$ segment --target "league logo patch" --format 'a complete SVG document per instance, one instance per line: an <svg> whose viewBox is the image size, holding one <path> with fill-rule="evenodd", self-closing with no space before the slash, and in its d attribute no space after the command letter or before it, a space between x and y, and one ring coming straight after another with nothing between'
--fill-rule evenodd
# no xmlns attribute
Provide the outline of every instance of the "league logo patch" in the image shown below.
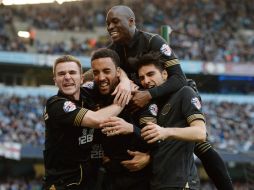
<svg viewBox="0 0 254 190"><path fill-rule="evenodd" d="M152 104L149 106L149 110L150 112L153 116L157 116L158 110L158 108L156 104Z"/></svg>
<svg viewBox="0 0 254 190"><path fill-rule="evenodd" d="M198 98L196 97L195 97L191 99L191 103L198 109L200 109L201 108L201 104Z"/></svg>
<svg viewBox="0 0 254 190"><path fill-rule="evenodd" d="M76 105L72 102L70 101L66 101L63 106L63 110L67 113L75 110L76 109Z"/></svg>
<svg viewBox="0 0 254 190"><path fill-rule="evenodd" d="M166 44L163 44L161 48L160 49L161 53L167 56L171 56L172 52L171 48Z"/></svg>
<svg viewBox="0 0 254 190"><path fill-rule="evenodd" d="M94 82L92 81L88 81L86 82L81 86L89 89L93 89L94 87Z"/></svg>

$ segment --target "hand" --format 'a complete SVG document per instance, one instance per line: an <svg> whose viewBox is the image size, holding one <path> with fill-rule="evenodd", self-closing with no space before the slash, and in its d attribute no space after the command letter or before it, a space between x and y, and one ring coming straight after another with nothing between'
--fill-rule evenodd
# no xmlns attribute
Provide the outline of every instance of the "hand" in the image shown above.
<svg viewBox="0 0 254 190"><path fill-rule="evenodd" d="M155 124L151 122L148 122L146 126L143 129L142 127L141 133L141 137L143 137L147 142L148 143L153 143L157 141L164 140L167 138L167 129L159 126L160 125Z"/></svg>
<svg viewBox="0 0 254 190"><path fill-rule="evenodd" d="M111 117L103 121L100 125L100 126L102 129L103 127L102 132L108 136L113 136L121 134L124 135L128 134L133 133L134 129L133 130L133 125L127 122L123 119L118 117Z"/></svg>
<svg viewBox="0 0 254 190"><path fill-rule="evenodd" d="M152 98L151 93L150 95L149 91L145 91L135 90L137 91L132 91L133 98L132 96L132 98L130 110L133 112L134 112L148 104Z"/></svg>
<svg viewBox="0 0 254 190"><path fill-rule="evenodd" d="M102 159L102 163L105 164L109 162L110 162L110 158L106 156L103 156Z"/></svg>
<svg viewBox="0 0 254 190"><path fill-rule="evenodd" d="M131 79L130 83L131 81L130 85L131 83L131 91L137 91L139 88L138 84L137 86Z"/></svg>
<svg viewBox="0 0 254 190"><path fill-rule="evenodd" d="M119 105L123 107L124 106L128 104L131 98L131 84L129 79L125 80L122 80L115 89L113 93L110 95L115 95L114 102L114 103Z"/></svg>
<svg viewBox="0 0 254 190"><path fill-rule="evenodd" d="M150 161L150 155L147 153L145 153L137 151L133 151L127 150L128 154L134 157L130 160L126 160L121 162L121 164L125 167L130 171L133 172L138 171L142 169L147 166Z"/></svg>

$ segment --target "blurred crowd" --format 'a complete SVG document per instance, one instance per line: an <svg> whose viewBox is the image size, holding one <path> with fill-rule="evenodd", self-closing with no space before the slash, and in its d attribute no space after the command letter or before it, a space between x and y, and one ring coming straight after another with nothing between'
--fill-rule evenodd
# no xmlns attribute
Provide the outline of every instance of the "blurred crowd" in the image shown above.
<svg viewBox="0 0 254 190"><path fill-rule="evenodd" d="M126 5L130 6L135 12L138 27L147 31L159 33L161 25L170 25L173 30L170 43L177 55L180 59L225 62L235 62L239 63L246 62L253 62L254 58L254 37L253 33L254 27L254 9L252 0L246 0L242 1L238 0L214 0L210 1L204 0L172 0L168 1L160 0L137 0L133 1L124 1ZM5 25L5 23L11 23L14 19L26 22L32 27L39 29L45 29L54 30L60 32L64 30L83 32L92 31L97 27L105 25L105 15L107 10L113 5L112 1L105 1L97 1L97 5L89 1L84 1L76 3L68 3L60 5L49 6L41 5L30 5L18 7L4 7L0 21L0 25ZM96 39L88 39L82 42L73 39L69 42L64 41L59 43L45 43L36 38L34 45L38 53L58 54L67 53L78 55L89 55L92 50L98 47L106 46L109 42L108 37L104 36ZM0 42L12 41L9 43L0 43L0 50L15 51L27 51L24 44L17 38L11 40L3 30L0 34Z"/></svg>
<svg viewBox="0 0 254 190"><path fill-rule="evenodd" d="M204 102L203 111L205 113L207 121L206 120L209 134L209 139L212 143L217 149L224 150L235 153L240 152L254 151L254 104L241 104L230 102L219 102L211 101L209 102Z"/></svg>
<svg viewBox="0 0 254 190"><path fill-rule="evenodd" d="M43 189L42 185L42 181L37 179L26 180L11 178L9 178L5 180L0 180L0 190L41 190ZM216 189L212 183L208 181L201 181L201 190L216 190ZM237 190L249 190L250 188L250 186L249 185L245 183L235 182L234 185L234 189Z"/></svg>
<svg viewBox="0 0 254 190"><path fill-rule="evenodd" d="M46 99L43 97L38 96L34 97L21 97L13 96L9 97L8 95L1 95L0 104L0 142L17 142L23 144L27 144L36 146L37 145L44 145L44 121L42 116L43 112L43 106Z"/></svg>
<svg viewBox="0 0 254 190"><path fill-rule="evenodd" d="M1 180L0 181L0 190L42 190L42 184L41 180L34 179L28 180L23 180L19 178L20 179L11 178L7 178L9 179Z"/></svg>
<svg viewBox="0 0 254 190"><path fill-rule="evenodd" d="M254 104L244 104L225 102L212 102L204 102L203 110L206 115L209 134L209 139L217 149L235 153L236 152L241 152L254 151ZM38 145L43 145L44 141L44 122L42 117L43 107L47 98L40 96L24 97L1 95L0 104L0 142L4 141L19 142L23 144Z"/></svg>

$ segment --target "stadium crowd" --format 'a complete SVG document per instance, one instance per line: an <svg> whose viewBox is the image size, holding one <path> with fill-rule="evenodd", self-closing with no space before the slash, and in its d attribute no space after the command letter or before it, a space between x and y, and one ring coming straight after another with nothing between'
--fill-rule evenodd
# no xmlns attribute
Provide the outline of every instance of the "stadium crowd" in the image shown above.
<svg viewBox="0 0 254 190"><path fill-rule="evenodd" d="M193 1L183 0L180 2L176 0L166 2L162 0L158 1L139 0L135 1L126 2L137 14L137 18L143 18L137 21L138 26L148 31L158 33L161 25L170 25L173 29L171 44L180 59L193 60L199 60L221 62L250 62L254 60L254 40L253 35L247 33L254 28L254 12L251 0L239 1L233 1L227 0L223 1L215 0L210 1L202 0L197 0ZM111 6L110 2L102 1L98 1L97 7L93 5L91 1L82 1L84 2L51 6L39 5L33 5L17 7L4 7L5 19L0 19L0 24L12 23L14 19L26 22L32 27L39 29L44 29L55 30L59 32L63 30L76 31L84 33L87 31L93 31L95 27L101 26L105 26L105 16L107 8ZM105 40L106 36L103 38L93 39L89 39L83 42L73 39L57 43L45 43L36 38L34 47L38 53L57 54L67 53L77 55L88 55L95 48L108 45L108 40ZM0 34L0 41L7 42L12 42L10 46L9 43L0 43L5 45L0 45L0 50L17 51L27 51L24 44L17 38L12 39L2 30Z"/></svg>
<svg viewBox="0 0 254 190"><path fill-rule="evenodd" d="M34 179L28 180L23 179L7 178L9 179L1 180L0 181L0 190L42 190L42 184L41 180Z"/></svg>
<svg viewBox="0 0 254 190"><path fill-rule="evenodd" d="M39 97L41 96L33 97L24 97L1 95L0 106L0 142L17 142L22 144L39 145L43 145L44 141L44 121L42 117L43 107L43 102L45 102L45 97Z"/></svg>
<svg viewBox="0 0 254 190"><path fill-rule="evenodd" d="M217 149L232 152L241 152L254 151L254 104L245 104L226 102L216 102L212 101L206 102L204 102L203 110L207 118L207 126L209 127L208 131L210 131L209 138L212 143ZM37 145L43 145L44 141L44 122L42 116L43 106L47 97L37 96L29 97L9 96L2 94L0 102L0 142L6 141L17 142L24 144Z"/></svg>

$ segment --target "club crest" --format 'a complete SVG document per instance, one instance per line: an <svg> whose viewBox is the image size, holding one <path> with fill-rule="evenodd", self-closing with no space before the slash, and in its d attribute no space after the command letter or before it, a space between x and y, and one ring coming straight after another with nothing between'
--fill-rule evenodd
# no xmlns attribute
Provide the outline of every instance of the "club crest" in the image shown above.
<svg viewBox="0 0 254 190"><path fill-rule="evenodd" d="M170 110L171 109L171 105L169 104L165 104L162 109L161 113L162 115L166 115Z"/></svg>

